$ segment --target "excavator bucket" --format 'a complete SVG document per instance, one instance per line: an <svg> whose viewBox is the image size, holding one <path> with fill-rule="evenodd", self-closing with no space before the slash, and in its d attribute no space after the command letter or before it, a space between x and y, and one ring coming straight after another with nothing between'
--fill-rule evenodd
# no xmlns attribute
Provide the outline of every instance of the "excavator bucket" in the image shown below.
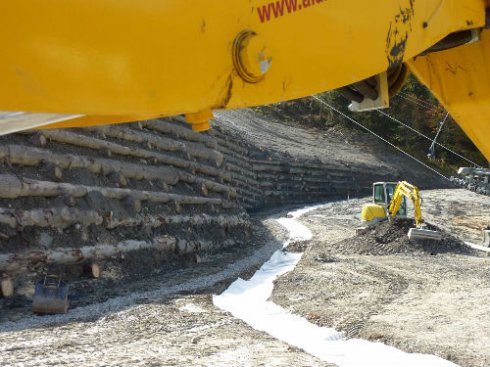
<svg viewBox="0 0 490 367"><path fill-rule="evenodd" d="M439 241L442 239L442 233L438 231L431 230L422 228L410 228L408 234L408 238L412 240L417 239L427 239Z"/></svg>
<svg viewBox="0 0 490 367"><path fill-rule="evenodd" d="M68 285L59 278L61 277L47 275L44 279L37 282L35 289L35 293L33 298L32 311L37 314L63 314L67 312L69 307L68 294Z"/></svg>

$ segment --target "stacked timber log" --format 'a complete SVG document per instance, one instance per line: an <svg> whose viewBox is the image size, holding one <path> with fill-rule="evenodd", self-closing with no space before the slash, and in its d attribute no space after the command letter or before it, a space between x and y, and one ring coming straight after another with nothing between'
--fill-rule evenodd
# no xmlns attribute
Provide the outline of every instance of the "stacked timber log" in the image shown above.
<svg viewBox="0 0 490 367"><path fill-rule="evenodd" d="M203 253L218 251L226 247L243 245L251 235L249 217L237 200L237 193L228 170L224 166L225 157L217 148L217 141L209 136L195 133L184 124L173 121L155 120L109 127L29 132L1 138L0 162L0 295L7 297L13 296L15 286L21 287L23 282L33 281L30 277L38 277L56 267L82 266L84 272L96 278L100 276L100 270L107 262L124 264L129 258L141 268L159 266L175 259L200 259Z"/></svg>
<svg viewBox="0 0 490 367"><path fill-rule="evenodd" d="M358 164L354 167L344 163L329 159L292 157L288 154L260 149L253 145L253 139L245 139L239 134L216 125L210 133L218 143L217 149L225 156L224 166L230 172L231 182L236 190L238 201L250 212L283 205L299 205L309 203L315 203L329 199L352 197L369 194L372 189L372 183L386 178L386 172L379 172L369 166Z"/></svg>

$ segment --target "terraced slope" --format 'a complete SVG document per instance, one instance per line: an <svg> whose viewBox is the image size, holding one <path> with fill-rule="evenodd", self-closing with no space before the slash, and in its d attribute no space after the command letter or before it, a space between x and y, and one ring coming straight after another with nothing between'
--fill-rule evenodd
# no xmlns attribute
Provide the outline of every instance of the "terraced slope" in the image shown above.
<svg viewBox="0 0 490 367"><path fill-rule="evenodd" d="M233 184L237 191L238 199L249 212L283 205L300 204L322 201L326 198L343 198L369 194L372 189L372 182L392 180L390 181L408 180L423 189L450 186L448 182L401 153L370 136L345 129L336 129L324 130L300 127L293 122L286 122L274 120L273 116L264 116L254 110L241 110L216 113L213 129L208 133L218 141L218 149L225 157L224 167L230 172Z"/></svg>

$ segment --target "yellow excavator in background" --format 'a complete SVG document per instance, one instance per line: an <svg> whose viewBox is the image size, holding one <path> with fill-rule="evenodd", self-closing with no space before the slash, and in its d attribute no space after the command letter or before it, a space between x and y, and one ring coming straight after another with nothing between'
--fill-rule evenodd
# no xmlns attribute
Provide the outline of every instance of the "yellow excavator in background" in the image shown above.
<svg viewBox="0 0 490 367"><path fill-rule="evenodd" d="M385 220L392 220L398 217L403 218L407 217L407 197L412 201L414 210L414 216L416 227L409 230L408 235L409 239L423 239L442 240L442 235L440 232L428 229L423 227L423 223L421 205L422 200L419 189L415 186L405 181L401 181L397 183L393 182L377 182L373 184L373 202L363 206L361 214L361 221L366 226L371 226Z"/></svg>
<svg viewBox="0 0 490 367"><path fill-rule="evenodd" d="M327 0L137 0L51 0L18 0L3 2L0 14L0 111L25 111L29 113L5 113L0 116L0 134L38 127L75 127L131 121L183 114L196 131L208 130L213 111L282 102L338 88L352 100L352 110L359 111L389 106L389 98L400 89L410 71L432 91L486 158L490 156L490 0Z"/></svg>

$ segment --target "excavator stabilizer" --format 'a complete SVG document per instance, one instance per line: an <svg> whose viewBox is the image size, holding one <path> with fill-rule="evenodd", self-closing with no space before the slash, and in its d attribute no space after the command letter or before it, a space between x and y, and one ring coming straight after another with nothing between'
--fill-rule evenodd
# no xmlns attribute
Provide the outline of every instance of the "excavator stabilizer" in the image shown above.
<svg viewBox="0 0 490 367"><path fill-rule="evenodd" d="M35 288L35 293L33 298L32 311L37 314L62 314L67 313L69 307L68 294L68 285L58 277L54 276L47 276L42 280L38 281Z"/></svg>

